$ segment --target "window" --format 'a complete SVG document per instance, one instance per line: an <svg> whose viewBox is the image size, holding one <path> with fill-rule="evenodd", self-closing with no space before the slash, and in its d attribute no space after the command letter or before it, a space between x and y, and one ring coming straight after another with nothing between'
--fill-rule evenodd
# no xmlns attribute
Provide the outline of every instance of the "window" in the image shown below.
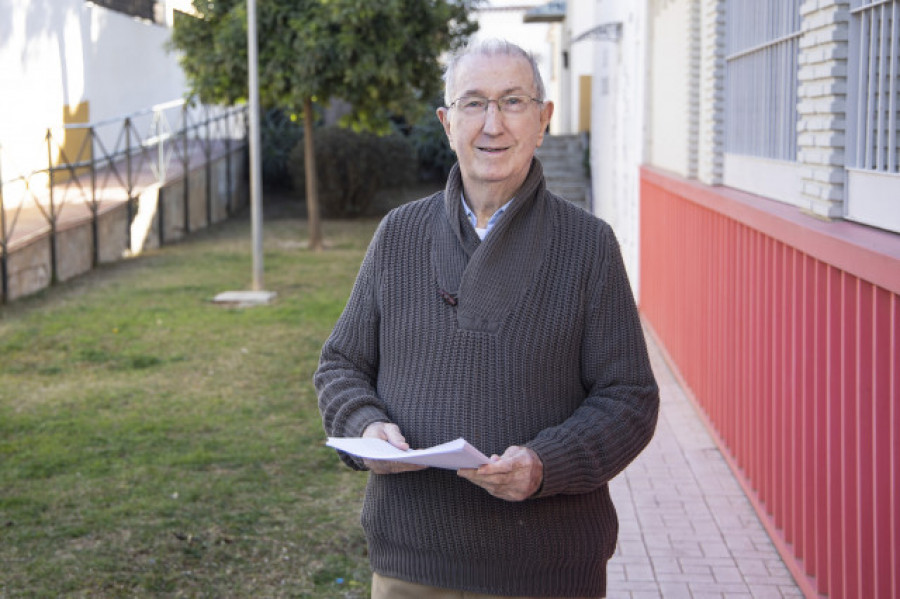
<svg viewBox="0 0 900 599"><path fill-rule="evenodd" d="M853 87L855 120L854 151L849 166L867 170L892 173L900 173L898 153L898 111L900 107L900 35L897 28L900 17L900 4L896 1L864 2L857 0L857 6L852 12L853 20L855 59L850 65Z"/></svg>
<svg viewBox="0 0 900 599"><path fill-rule="evenodd" d="M726 0L724 142L723 181L725 185L798 206L804 206L807 202L803 195L803 169L797 161L798 129L799 50L801 33L800 0Z"/></svg>
<svg viewBox="0 0 900 599"><path fill-rule="evenodd" d="M850 55L848 61L848 108L846 164L848 171L846 205L846 216L851 219L900 232L900 0L851 0Z"/></svg>
<svg viewBox="0 0 900 599"><path fill-rule="evenodd" d="M729 0L727 5L726 96L726 152L783 160L795 160L797 151L797 77L800 28L799 0Z"/></svg>

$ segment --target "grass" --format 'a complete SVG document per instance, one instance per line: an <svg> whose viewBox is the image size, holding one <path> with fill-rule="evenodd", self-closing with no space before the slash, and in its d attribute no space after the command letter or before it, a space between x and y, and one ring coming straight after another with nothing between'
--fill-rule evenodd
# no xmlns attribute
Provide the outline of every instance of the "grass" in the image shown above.
<svg viewBox="0 0 900 599"><path fill-rule="evenodd" d="M342 309L377 221L329 222L324 226L330 249L318 255L305 250L306 221L284 214L264 221L265 288L279 294L271 306L242 309L223 307L209 301L220 291L248 288L251 266L249 221L242 216L194 235L190 240L113 265L0 308L0 597L368 597L370 577L358 515L366 476L346 469L325 443L311 380L322 344Z"/></svg>

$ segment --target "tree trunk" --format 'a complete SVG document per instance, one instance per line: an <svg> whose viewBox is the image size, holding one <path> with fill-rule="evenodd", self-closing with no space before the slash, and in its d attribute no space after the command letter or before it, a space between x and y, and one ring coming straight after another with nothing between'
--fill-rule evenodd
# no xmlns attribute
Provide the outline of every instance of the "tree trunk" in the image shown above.
<svg viewBox="0 0 900 599"><path fill-rule="evenodd" d="M309 249L317 252L322 250L324 246L317 188L317 180L313 133L313 109L311 97L304 100L304 143L305 163L306 195L309 235Z"/></svg>

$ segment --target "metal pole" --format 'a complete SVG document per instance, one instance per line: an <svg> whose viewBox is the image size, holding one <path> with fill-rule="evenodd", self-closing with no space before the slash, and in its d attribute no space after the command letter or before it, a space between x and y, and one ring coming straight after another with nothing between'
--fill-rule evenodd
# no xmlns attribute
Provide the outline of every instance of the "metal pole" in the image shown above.
<svg viewBox="0 0 900 599"><path fill-rule="evenodd" d="M161 109L154 112L154 121L157 144L158 174L158 180L161 189L165 183L166 177L165 150L165 141L163 141L163 131L161 123L164 116Z"/></svg>
<svg viewBox="0 0 900 599"><path fill-rule="evenodd" d="M232 201L232 163L231 140L231 128L230 123L233 121L229 121L229 126L225 138L225 145L226 149L225 153L226 159L225 163L226 173L226 187L227 191L226 210L227 216L231 216L233 212Z"/></svg>
<svg viewBox="0 0 900 599"><path fill-rule="evenodd" d="M189 172L190 168L189 149L188 108L187 103L185 103L182 109L183 139L182 137L183 147L182 163L183 175L183 230L185 236L191 232L190 219L190 201Z"/></svg>
<svg viewBox="0 0 900 599"><path fill-rule="evenodd" d="M261 173L260 132L257 43L256 0L247 0L248 24L248 72L250 125L249 130L251 225L252 255L252 291L259 291L263 289L262 223L261 203L262 199Z"/></svg>
<svg viewBox="0 0 900 599"><path fill-rule="evenodd" d="M205 106L205 125L206 141L204 153L205 157L205 179L206 227L212 226L213 218L212 211L213 207L212 198L212 160L211 139L209 106Z"/></svg>
<svg viewBox="0 0 900 599"><path fill-rule="evenodd" d="M136 215L136 208L133 193L134 182L132 174L131 139L131 118L127 116L124 122L126 170L127 202L126 232L126 243L128 251L134 251L132 233L132 225ZM159 223L159 227L162 228L162 220L160 216Z"/></svg>
<svg viewBox="0 0 900 599"><path fill-rule="evenodd" d="M99 249L100 245L99 236L99 206L97 197L96 182L96 165L95 154L93 147L95 136L95 128L92 126L87 130L90 137L90 166L91 188L92 238L93 243L92 252L92 267L96 268L99 263Z"/></svg>
<svg viewBox="0 0 900 599"><path fill-rule="evenodd" d="M3 189L2 168L0 168L0 251L2 251L2 256L0 256L0 303L6 304L8 300L8 254L7 237L6 218L3 197ZM2 166L2 146L0 146L0 166Z"/></svg>
<svg viewBox="0 0 900 599"><path fill-rule="evenodd" d="M255 0L247 0L248 24L248 51L249 123L247 127L248 144L250 151L250 194L251 216L252 258L252 287L250 291L225 292L216 296L214 300L219 303L229 303L244 306L268 304L276 293L263 290L263 274L261 188L260 120L257 63L257 32Z"/></svg>
<svg viewBox="0 0 900 599"><path fill-rule="evenodd" d="M47 143L49 210L48 222L50 226L50 254L51 284L56 284L58 281L57 256L57 241L56 214L53 187L53 178L54 170L52 152L52 132L48 127L46 137Z"/></svg>

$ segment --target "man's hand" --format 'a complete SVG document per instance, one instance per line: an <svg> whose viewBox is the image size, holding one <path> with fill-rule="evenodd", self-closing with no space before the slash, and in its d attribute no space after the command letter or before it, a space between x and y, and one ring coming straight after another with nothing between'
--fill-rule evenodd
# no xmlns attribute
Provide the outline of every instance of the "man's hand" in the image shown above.
<svg viewBox="0 0 900 599"><path fill-rule="evenodd" d="M533 450L518 446L510 446L502 456L493 455L490 463L481 466L477 469L461 469L457 471L458 475L485 489L493 496L510 501L522 501L534 494L540 488L543 478L543 465L540 459Z"/></svg>
<svg viewBox="0 0 900 599"><path fill-rule="evenodd" d="M361 437L382 439L401 450L408 450L409 446L396 423L376 422L368 425ZM426 468L426 466L393 461L364 459L363 462L370 471L376 474L390 474L420 470Z"/></svg>

